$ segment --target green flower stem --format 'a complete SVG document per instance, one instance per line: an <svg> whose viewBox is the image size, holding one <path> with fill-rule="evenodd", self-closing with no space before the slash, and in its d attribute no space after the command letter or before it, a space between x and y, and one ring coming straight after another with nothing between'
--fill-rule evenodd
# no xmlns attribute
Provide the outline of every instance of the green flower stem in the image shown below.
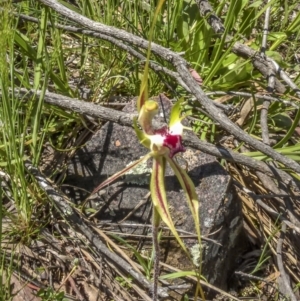
<svg viewBox="0 0 300 301"><path fill-rule="evenodd" d="M155 301L157 300L157 296L158 282L159 274L160 250L158 236L158 230L161 218L160 219L160 215L154 206L153 208L152 229L152 235L154 256L153 283L153 291L152 300Z"/></svg>

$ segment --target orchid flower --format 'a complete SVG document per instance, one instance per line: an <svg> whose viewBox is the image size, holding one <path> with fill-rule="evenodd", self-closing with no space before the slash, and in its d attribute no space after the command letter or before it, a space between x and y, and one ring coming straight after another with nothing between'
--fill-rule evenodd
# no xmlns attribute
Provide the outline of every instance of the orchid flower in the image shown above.
<svg viewBox="0 0 300 301"><path fill-rule="evenodd" d="M174 159L177 154L185 151L182 141L182 137L183 131L186 127L182 125L181 108L182 101L178 101L172 108L171 112L169 125L164 125L156 129L152 123L154 118L159 112L159 106L157 102L153 100L147 100L141 107L138 118L134 120L134 128L140 143L149 149L149 153L143 157L130 164L120 171L110 177L98 186L92 193L93 194L102 189L140 164L151 158L153 159L153 163L150 186L151 195L154 206L159 216L169 228L183 249L188 254L186 247L180 238L176 230L169 211L164 180L166 165L167 162L173 170L185 194L192 214L195 222L196 230L199 240L200 238L200 225L198 211L199 204L194 185L192 181L184 169L181 168ZM140 105L143 101L144 93L138 101ZM156 223L160 223L158 217ZM137 121L141 128L138 127Z"/></svg>
<svg viewBox="0 0 300 301"><path fill-rule="evenodd" d="M164 176L167 162L173 170L185 194L196 225L196 232L200 240L200 225L198 211L199 204L194 185L184 169L181 168L174 159L177 154L185 151L182 141L183 130L187 128L181 124L182 119L180 107L183 101L178 101L173 107L171 111L169 125L164 125L159 128L155 128L151 123L158 112L158 103L152 100L146 100L141 108L138 119L141 129L139 129L135 120L135 130L140 142L150 150L150 154L153 159L153 168L151 178L150 187L152 199L154 206L162 220L165 222L184 250L187 251L185 246L179 237L172 220L168 207L164 181Z"/></svg>
<svg viewBox="0 0 300 301"><path fill-rule="evenodd" d="M156 129L152 126L152 122L154 117L158 114L158 102L151 100L147 100L143 106L139 114L138 121L143 131L141 133L135 125L136 132L142 144L151 150L154 154L167 155L172 159L177 153L185 151L185 150L182 144L182 136L184 127L181 122L180 111L180 106L181 102L177 102L177 104L173 107L171 115L171 119L169 125L165 125L160 128Z"/></svg>
<svg viewBox="0 0 300 301"><path fill-rule="evenodd" d="M138 165L146 162L147 160L152 159L153 163L150 185L150 189L153 206L153 236L154 246L158 227L161 219L167 225L182 248L191 259L190 254L177 232L170 213L167 200L164 178L167 163L171 167L183 190L195 223L195 227L199 244L201 244L200 228L199 213L198 215L199 203L198 198L192 181L184 169L179 166L175 159L176 155L185 151L182 141L183 130L187 129L181 122L183 118L181 115L181 109L182 101L180 100L173 106L171 111L168 125L163 125L157 128L153 124L155 116L159 113L159 106L157 102L153 100L148 100L148 74L150 55L152 35L154 28L155 21L160 10L164 0L160 0L155 13L153 23L150 32L148 52L142 80L140 94L137 103L138 118L135 118L133 122L135 131L140 143L149 149L149 153L143 157L130 164L120 171L110 177L93 190L92 195L102 189L120 177L135 169ZM158 258L157 265L154 269L154 280L158 275L158 266L159 260ZM157 259L159 253L156 247L155 251Z"/></svg>

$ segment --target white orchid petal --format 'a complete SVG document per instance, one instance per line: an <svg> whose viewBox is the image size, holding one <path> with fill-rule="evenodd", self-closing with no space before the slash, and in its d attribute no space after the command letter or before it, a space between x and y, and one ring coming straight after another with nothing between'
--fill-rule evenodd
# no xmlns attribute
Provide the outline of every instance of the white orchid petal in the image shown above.
<svg viewBox="0 0 300 301"><path fill-rule="evenodd" d="M160 134L153 134L155 135L150 135L148 136L150 140L152 145L154 144L159 147L162 146L163 146L163 145L165 138L165 137Z"/></svg>
<svg viewBox="0 0 300 301"><path fill-rule="evenodd" d="M174 135L178 135L182 136L184 127L179 120L178 122L174 123L170 128L170 134Z"/></svg>

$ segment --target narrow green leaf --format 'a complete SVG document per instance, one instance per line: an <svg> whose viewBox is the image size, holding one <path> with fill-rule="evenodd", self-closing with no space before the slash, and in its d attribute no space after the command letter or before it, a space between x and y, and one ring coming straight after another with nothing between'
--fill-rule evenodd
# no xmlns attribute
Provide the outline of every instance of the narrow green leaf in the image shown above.
<svg viewBox="0 0 300 301"><path fill-rule="evenodd" d="M34 83L33 85L36 90L40 88L40 82L42 74L44 58L45 56L45 41L47 25L48 15L48 7L43 7L41 17L39 25L39 39L37 51L37 56L35 61L34 74Z"/></svg>
<svg viewBox="0 0 300 301"><path fill-rule="evenodd" d="M52 55L52 57L56 60L57 64L56 64L59 70L58 74L53 73L53 77L56 75L57 78L55 82L56 86L65 94L70 96L73 97L75 96L72 90L69 85L68 80L67 69L65 65L64 55L65 51L64 52L62 41L63 39L61 30L55 27L55 17L50 14L49 17L50 21L52 25L51 31L51 39L54 47L54 51Z"/></svg>
<svg viewBox="0 0 300 301"><path fill-rule="evenodd" d="M299 30L300 20L300 14L298 13L296 17L291 23L287 29L287 31L294 32Z"/></svg>
<svg viewBox="0 0 300 301"><path fill-rule="evenodd" d="M164 275L159 277L159 279L164 280L169 280L181 278L186 277L192 276L197 277L199 276L196 271L178 271L180 272L176 272ZM201 276L202 280L205 280L203 281L208 282L206 278L203 276Z"/></svg>
<svg viewBox="0 0 300 301"><path fill-rule="evenodd" d="M19 47L20 47L21 51L25 54L30 58L34 60L36 57L36 52L31 46L27 37L23 34L17 30L14 33L14 40Z"/></svg>
<svg viewBox="0 0 300 301"><path fill-rule="evenodd" d="M41 150L43 145L43 139L41 140L40 132L41 130L41 125L42 113L44 101L44 96L46 92L48 81L48 73L46 73L43 85L41 89L41 93L39 98L37 102L33 102L32 114L36 117L32 119L32 144L33 158L32 163L37 166L41 154ZM46 135L42 135L43 138Z"/></svg>
<svg viewBox="0 0 300 301"><path fill-rule="evenodd" d="M295 130L299 123L300 117L300 110L299 108L295 117L292 125L285 136L274 146L274 149L281 147L291 138L294 133Z"/></svg>

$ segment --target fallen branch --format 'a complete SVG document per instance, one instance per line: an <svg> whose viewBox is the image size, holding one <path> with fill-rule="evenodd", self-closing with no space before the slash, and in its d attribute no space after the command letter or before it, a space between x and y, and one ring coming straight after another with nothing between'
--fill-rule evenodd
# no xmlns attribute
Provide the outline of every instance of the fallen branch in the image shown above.
<svg viewBox="0 0 300 301"><path fill-rule="evenodd" d="M211 92L207 92L206 94L207 96L214 95L227 95L245 97L253 97L258 99L267 100L273 102L279 102L287 106L291 106L295 108L296 109L300 109L300 106L293 102L283 99L276 97L276 95L273 95L271 96L267 94L262 94L252 93L240 91L215 91ZM300 99L295 99L298 100Z"/></svg>
<svg viewBox="0 0 300 301"><path fill-rule="evenodd" d="M231 121L228 118L225 114L213 105L212 101L208 98L200 87L196 83L184 65L181 58L179 59L176 58L175 61L178 72L182 77L183 80L200 103L214 119L215 121L219 122L222 127L227 131L232 134L240 140L245 142L255 149L256 149L289 167L296 172L300 173L300 165L293 160L287 157L282 155L275 151L269 146L253 138Z"/></svg>
<svg viewBox="0 0 300 301"><path fill-rule="evenodd" d="M264 100L262 109L261 110L261 116L260 120L262 135L262 139L265 144L270 145L269 131L268 126L268 113L270 104L270 100ZM269 29L270 14L271 10L271 6L269 6L266 11L265 16L265 22L264 26L263 39L261 49L261 55L264 56L267 48L267 37ZM270 70L268 78L268 85L267 90L269 93L273 93L275 84L275 75L272 68ZM270 2L270 0L267 1Z"/></svg>
<svg viewBox="0 0 300 301"><path fill-rule="evenodd" d="M284 171L270 166L263 162L232 151L223 147L219 147L207 142L199 140L185 132L183 137L185 145L212 155L216 157L225 159L231 162L243 165L266 174L288 185L293 186L296 190L300 190L300 183L290 175ZM102 120L115 122L125 126L133 127L133 119L136 115L123 112L104 107L96 104L82 101L61 95L49 92L45 93L44 101L49 104L57 106L86 116L87 115L96 118L101 118ZM29 91L23 88L15 90L15 95L19 95L19 97L26 98L32 97L34 94L38 99L42 91Z"/></svg>

